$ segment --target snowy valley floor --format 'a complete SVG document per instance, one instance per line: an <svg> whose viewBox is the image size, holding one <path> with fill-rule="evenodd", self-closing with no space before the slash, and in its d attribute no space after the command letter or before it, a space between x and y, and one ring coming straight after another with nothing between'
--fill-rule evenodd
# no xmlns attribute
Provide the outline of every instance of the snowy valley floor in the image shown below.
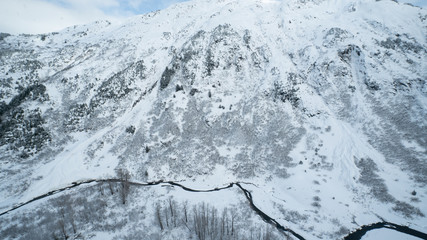
<svg viewBox="0 0 427 240"><path fill-rule="evenodd" d="M5 238L36 239L43 239L48 236L57 239L162 239L280 239L312 239L313 236L301 235L293 230L283 226L277 221L257 207L251 193L246 188L255 185L248 183L231 183L226 186L209 189L193 189L172 181L167 182L161 181L146 183L133 182L120 179L105 179L76 182L67 187L55 190L18 205L7 211L0 213L1 233ZM341 231L328 235L327 238L352 240L357 239L375 239L379 236L389 239L425 239L427 235L417 230L391 223L377 223L363 226L349 234L341 226Z"/></svg>

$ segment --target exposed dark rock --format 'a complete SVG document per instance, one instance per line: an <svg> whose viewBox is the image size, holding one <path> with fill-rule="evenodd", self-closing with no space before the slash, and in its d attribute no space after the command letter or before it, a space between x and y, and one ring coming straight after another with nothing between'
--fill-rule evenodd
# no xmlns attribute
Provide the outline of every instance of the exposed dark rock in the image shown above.
<svg viewBox="0 0 427 240"><path fill-rule="evenodd" d="M279 82L274 82L274 84L273 95L274 99L278 99L282 101L283 102L290 102L293 107L297 108L299 104L300 99L297 94L298 90L297 84L296 81L296 75L294 74L289 74L288 77L288 85L285 86L283 83Z"/></svg>
<svg viewBox="0 0 427 240"><path fill-rule="evenodd" d="M160 84L160 90L162 90L166 88L169 84L176 71L172 66L172 68L166 67L166 68L161 77Z"/></svg>
<svg viewBox="0 0 427 240"><path fill-rule="evenodd" d="M191 88L190 95L193 96L194 96L196 92L197 94L198 90L194 88L192 90Z"/></svg>
<svg viewBox="0 0 427 240"><path fill-rule="evenodd" d="M347 62L345 63L350 63L352 56L361 56L362 51L361 50L358 46L354 45L348 45L345 49L341 50L338 51L338 55L342 61Z"/></svg>

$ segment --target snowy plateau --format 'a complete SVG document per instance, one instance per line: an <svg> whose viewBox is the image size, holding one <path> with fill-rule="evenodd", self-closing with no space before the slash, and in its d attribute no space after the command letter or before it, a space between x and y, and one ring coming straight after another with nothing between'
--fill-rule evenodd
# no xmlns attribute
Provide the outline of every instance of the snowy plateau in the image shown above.
<svg viewBox="0 0 427 240"><path fill-rule="evenodd" d="M159 11L132 17L121 23L101 21L40 35L0 35L0 239L8 239L341 239L421 239L426 237L427 227L427 9L388 0L193 0ZM351 233L374 223L387 223L384 227L350 238ZM410 234L394 229L395 224L418 234Z"/></svg>

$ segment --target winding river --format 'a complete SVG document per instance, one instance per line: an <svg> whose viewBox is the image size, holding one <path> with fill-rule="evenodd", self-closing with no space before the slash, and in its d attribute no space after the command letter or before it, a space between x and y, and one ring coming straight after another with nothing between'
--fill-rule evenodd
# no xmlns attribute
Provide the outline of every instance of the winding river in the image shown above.
<svg viewBox="0 0 427 240"><path fill-rule="evenodd" d="M227 185L227 186L205 190L200 190L189 188L176 182L159 180L161 181L157 181L144 183L134 182L126 182L130 185L137 186L153 186L163 184L179 187L186 191L193 192L212 192L219 191L237 186L244 194L252 210L258 215L267 223L273 226L282 233L291 234L296 238L300 240L305 240L305 238L291 229L285 227L268 215L259 209L253 202L252 194L242 186L240 182L234 182ZM389 222L384 221L366 225L364 225L352 232L343 238L345 240L359 240L369 231L376 229L385 228L390 229L423 239L427 239L427 234L408 227ZM4 215L26 205L31 203L56 194L83 185L93 183L114 182L119 183L124 181L120 179L92 179L78 182L74 182L69 186L57 189L36 197L28 201L18 204L6 211L0 213L0 216Z"/></svg>

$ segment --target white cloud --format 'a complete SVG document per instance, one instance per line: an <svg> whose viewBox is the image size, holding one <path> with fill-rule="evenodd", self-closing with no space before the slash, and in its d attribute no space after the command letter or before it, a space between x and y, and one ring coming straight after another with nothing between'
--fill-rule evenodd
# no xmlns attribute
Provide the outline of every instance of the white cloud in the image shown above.
<svg viewBox="0 0 427 240"><path fill-rule="evenodd" d="M129 6L130 6L134 9L139 9L139 8L143 2L147 1L145 0L130 0L129 2Z"/></svg>
<svg viewBox="0 0 427 240"><path fill-rule="evenodd" d="M14 34L23 33L43 33L47 32L58 31L66 27L79 24L83 24L94 21L104 19L112 21L118 21L131 13L121 12L121 15L115 13L107 14L101 9L119 7L118 1L114 0L65 0L58 4L41 0L0 0L0 32L6 32Z"/></svg>
<svg viewBox="0 0 427 240"><path fill-rule="evenodd" d="M5 32L14 34L27 33L33 34L44 33L55 31L59 31L67 27L74 25L84 24L98 20L109 20L113 22L122 20L132 15L145 13L151 11L164 8L174 3L188 0L0 0L0 32Z"/></svg>
<svg viewBox="0 0 427 240"><path fill-rule="evenodd" d="M188 1L186 0L0 0L0 32L5 32L14 34L27 33L35 34L55 31L59 31L69 26L89 23L98 20L109 20L113 22L119 21L129 16L165 8L170 5L179 2ZM427 0L399 0L397 1L411 3L418 6L426 7Z"/></svg>

